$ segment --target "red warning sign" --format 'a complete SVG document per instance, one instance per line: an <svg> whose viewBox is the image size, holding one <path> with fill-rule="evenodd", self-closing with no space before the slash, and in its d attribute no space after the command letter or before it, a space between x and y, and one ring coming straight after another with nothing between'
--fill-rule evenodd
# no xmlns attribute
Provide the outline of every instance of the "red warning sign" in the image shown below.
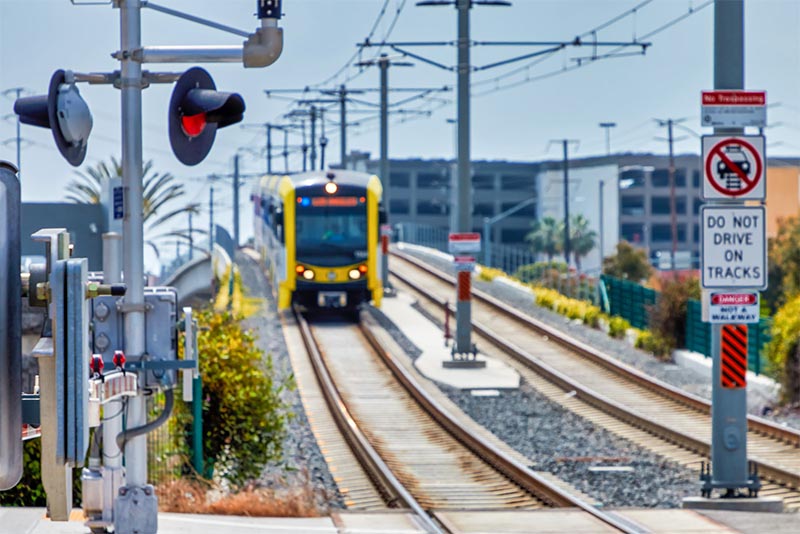
<svg viewBox="0 0 800 534"><path fill-rule="evenodd" d="M724 388L746 388L747 357L748 349L748 332L746 324L728 324L722 326L721 353L721 383Z"/></svg>
<svg viewBox="0 0 800 534"><path fill-rule="evenodd" d="M741 136L737 137L715 136L704 136L702 142L705 180L703 190L703 199L724 199L763 200L765 196L764 138L760 136Z"/></svg>

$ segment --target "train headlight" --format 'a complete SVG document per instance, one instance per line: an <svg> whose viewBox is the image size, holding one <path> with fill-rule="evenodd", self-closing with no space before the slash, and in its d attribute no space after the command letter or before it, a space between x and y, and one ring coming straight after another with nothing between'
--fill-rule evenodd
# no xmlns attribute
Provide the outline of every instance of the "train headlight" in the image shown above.
<svg viewBox="0 0 800 534"><path fill-rule="evenodd" d="M313 270L309 269L305 269L302 273L303 278L307 280L313 280L315 276L315 274Z"/></svg>
<svg viewBox="0 0 800 534"><path fill-rule="evenodd" d="M352 280L356 280L360 278L361 276L361 271L358 270L360 269L351 269L348 273L349 278Z"/></svg>
<svg viewBox="0 0 800 534"><path fill-rule="evenodd" d="M331 181L327 183L326 183L324 187L325 192L329 194L334 194L337 192L338 188L337 184Z"/></svg>

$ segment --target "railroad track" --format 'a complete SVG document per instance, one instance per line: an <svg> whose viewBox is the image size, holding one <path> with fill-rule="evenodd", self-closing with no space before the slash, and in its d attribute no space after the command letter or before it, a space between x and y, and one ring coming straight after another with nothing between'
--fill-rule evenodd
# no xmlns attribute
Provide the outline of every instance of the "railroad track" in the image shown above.
<svg viewBox="0 0 800 534"><path fill-rule="evenodd" d="M414 375L381 346L378 339L367 326L335 322L310 325L300 313L295 312L295 319L328 407L345 439L387 506L412 511L427 532L447 532L436 511L495 510L529 511L549 507L567 507L582 510L601 532L641 532L620 517L601 511L525 465L479 435L464 428L458 419L420 385Z"/></svg>
<svg viewBox="0 0 800 534"><path fill-rule="evenodd" d="M543 323L478 290L473 289L472 321L474 330L487 341L518 362L528 373L528 381L546 387L558 386L562 394L549 396L573 410L576 401L601 415L609 429L653 451L674 459L685 465L697 466L710 456L710 403L650 377ZM760 495L783 497L786 510L797 511L800 507L800 432L749 415L748 454L765 482ZM441 309L453 297L454 278L409 255L394 251L391 274L430 303ZM564 399L563 391L575 392L574 400Z"/></svg>

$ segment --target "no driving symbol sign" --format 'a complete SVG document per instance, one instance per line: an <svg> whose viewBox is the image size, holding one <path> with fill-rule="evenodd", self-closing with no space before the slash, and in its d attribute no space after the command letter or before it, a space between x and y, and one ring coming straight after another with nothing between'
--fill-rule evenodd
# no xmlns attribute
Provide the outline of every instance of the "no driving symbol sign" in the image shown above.
<svg viewBox="0 0 800 534"><path fill-rule="evenodd" d="M764 136L703 136L702 141L704 177L703 199L765 200L765 182Z"/></svg>

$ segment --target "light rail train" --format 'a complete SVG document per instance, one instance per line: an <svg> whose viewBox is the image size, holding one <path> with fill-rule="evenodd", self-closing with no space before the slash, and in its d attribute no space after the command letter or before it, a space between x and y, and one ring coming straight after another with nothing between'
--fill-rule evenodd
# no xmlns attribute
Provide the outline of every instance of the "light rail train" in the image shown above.
<svg viewBox="0 0 800 534"><path fill-rule="evenodd" d="M385 217L382 206L382 186L377 176L351 171L329 170L263 177L253 190L255 247L263 260L277 296L279 309L286 309L297 303L309 310L338 309L354 312L361 303L371 301L379 307L383 293L379 271L381 263L379 243L379 228Z"/></svg>

